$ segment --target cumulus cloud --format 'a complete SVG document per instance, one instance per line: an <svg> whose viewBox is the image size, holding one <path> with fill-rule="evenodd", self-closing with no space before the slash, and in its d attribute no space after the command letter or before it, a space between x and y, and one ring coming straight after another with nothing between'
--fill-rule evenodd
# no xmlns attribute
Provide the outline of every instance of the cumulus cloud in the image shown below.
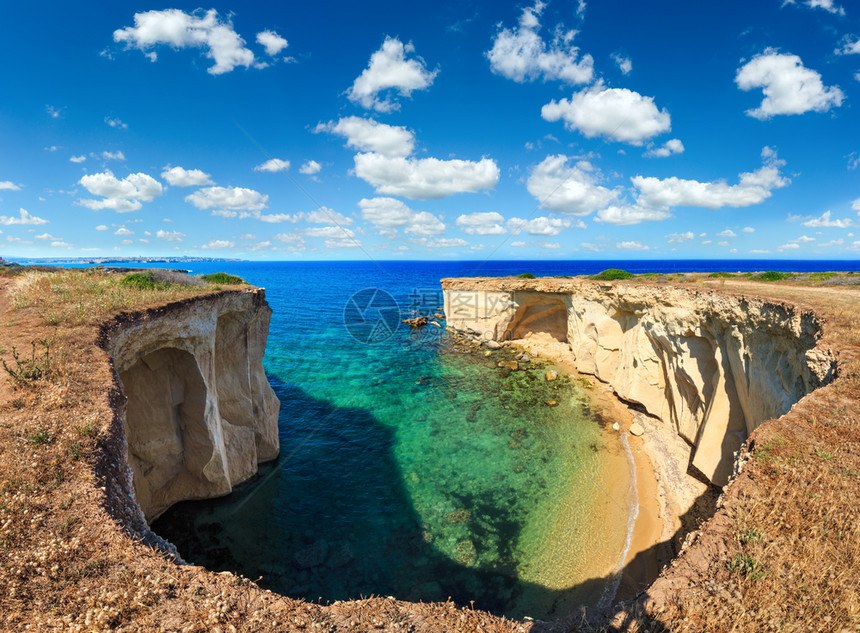
<svg viewBox="0 0 860 633"><path fill-rule="evenodd" d="M685 149L682 142L678 139L670 139L663 144L662 146L651 149L644 153L644 157L667 157L676 154L683 153Z"/></svg>
<svg viewBox="0 0 860 633"><path fill-rule="evenodd" d="M72 156L69 158L70 162L77 163L81 163L87 160L87 157L84 155L79 155L77 156Z"/></svg>
<svg viewBox="0 0 860 633"><path fill-rule="evenodd" d="M417 159L402 157L390 157L372 152L357 154L354 158L356 175L375 187L377 193L421 199L438 199L458 193L471 192L494 188L499 178L499 168L492 159L484 158L479 161L454 160L442 160L434 158Z"/></svg>
<svg viewBox="0 0 860 633"><path fill-rule="evenodd" d="M105 123L112 127L116 128L127 129L128 125L119 119L110 117L105 117L104 119Z"/></svg>
<svg viewBox="0 0 860 633"><path fill-rule="evenodd" d="M622 241L616 243L616 248L622 250L650 250L650 247L645 245L638 241Z"/></svg>
<svg viewBox="0 0 860 633"><path fill-rule="evenodd" d="M860 198L856 199L852 202L852 209L858 211L858 214L860 214Z"/></svg>
<svg viewBox="0 0 860 633"><path fill-rule="evenodd" d="M854 225L853 220L849 218L841 219L831 219L831 211L825 211L820 217L810 219L802 223L805 226L813 228L847 228Z"/></svg>
<svg viewBox="0 0 860 633"><path fill-rule="evenodd" d="M438 249L447 248L453 248L468 247L470 243L460 238L439 238L435 239L421 238L412 242L428 248Z"/></svg>
<svg viewBox="0 0 860 633"><path fill-rule="evenodd" d="M135 211L142 207L142 202L149 202L163 194L163 188L160 182L145 173L133 173L122 179L117 179L109 169L103 172L83 176L79 182L92 194L104 198L100 200L86 199L80 199L77 203L93 210L112 209L120 213Z"/></svg>
<svg viewBox="0 0 860 633"><path fill-rule="evenodd" d="M803 0L799 3L809 8L819 8L831 13L839 15L844 15L845 13L844 9L834 3L834 0ZM797 0L784 0L783 5L784 6L789 4L794 5L798 4Z"/></svg>
<svg viewBox="0 0 860 633"><path fill-rule="evenodd" d="M852 43L850 36L846 36L842 41L843 43L841 48L836 48L834 52L841 55L856 54L860 54L860 37L856 38Z"/></svg>
<svg viewBox="0 0 860 633"><path fill-rule="evenodd" d="M564 213L582 216L605 207L616 198L617 193L597 184L597 180L594 168L586 161L581 161L573 166L568 166L568 157L560 154L548 156L532 170L527 182L527 188L530 194L538 200L542 208Z"/></svg>
<svg viewBox="0 0 860 633"><path fill-rule="evenodd" d="M679 206L702 207L716 210L722 207L744 207L758 204L771 196L773 190L788 185L791 181L780 173L780 168L786 163L777 157L776 152L768 147L762 149L763 166L754 172L743 173L739 174L739 184L729 185L723 181L703 182L672 177L664 179L636 176L630 179L638 191L637 204L643 207L655 209L665 209Z"/></svg>
<svg viewBox="0 0 860 633"><path fill-rule="evenodd" d="M390 197L379 197L370 199L361 199L358 204L361 209L362 218L374 225L385 237L395 237L397 228L402 228L404 232L419 237L430 237L442 234L445 230L445 224L438 218L429 212L417 211L410 208L403 202Z"/></svg>
<svg viewBox="0 0 860 633"><path fill-rule="evenodd" d="M99 225L95 227L96 232L97 231L104 231L108 230L109 227L106 225Z"/></svg>
<svg viewBox="0 0 860 633"><path fill-rule="evenodd" d="M753 233L755 232L755 228L747 226L748 227L745 227L741 230L745 233Z"/></svg>
<svg viewBox="0 0 860 633"><path fill-rule="evenodd" d="M695 234L689 231L682 233L673 233L665 236L669 244L676 244L691 240L695 238Z"/></svg>
<svg viewBox="0 0 860 633"><path fill-rule="evenodd" d="M823 112L840 106L844 98L844 94L837 86L825 87L818 72L804 67L799 56L781 53L772 48L768 48L761 54L757 55L737 71L735 82L740 89L746 91L758 88L762 89L764 98L759 107L745 111L748 116L763 120L782 114L788 115L804 113L810 111Z"/></svg>
<svg viewBox="0 0 860 633"><path fill-rule="evenodd" d="M670 212L666 209L660 209L648 208L637 205L612 205L600 210L597 215L597 221L615 225L632 225L647 221L662 221L672 217Z"/></svg>
<svg viewBox="0 0 860 633"><path fill-rule="evenodd" d="M20 185L18 185L11 181L0 181L0 190L12 190L16 191L21 189Z"/></svg>
<svg viewBox="0 0 860 633"><path fill-rule="evenodd" d="M299 169L299 173L306 175L312 175L316 174L320 172L322 168L321 164L314 160L308 160L303 163Z"/></svg>
<svg viewBox="0 0 860 633"><path fill-rule="evenodd" d="M114 233L114 235L123 236L133 235L134 233L126 228L125 226L120 226Z"/></svg>
<svg viewBox="0 0 860 633"><path fill-rule="evenodd" d="M277 158L272 158L259 165L254 167L254 171L261 171L273 173L277 172L286 171L290 168L290 161Z"/></svg>
<svg viewBox="0 0 860 633"><path fill-rule="evenodd" d="M356 234L352 230L344 227L330 226L324 226L322 227L313 227L303 230L304 234L310 237L335 238L354 238Z"/></svg>
<svg viewBox="0 0 860 633"><path fill-rule="evenodd" d="M172 231L158 230L156 233L156 237L163 239L170 242L182 242L184 237L187 235L178 231Z"/></svg>
<svg viewBox="0 0 860 633"><path fill-rule="evenodd" d="M288 41L275 32L270 30L264 30L256 35L256 41L264 47L266 52L270 56L275 56L288 46Z"/></svg>
<svg viewBox="0 0 860 633"><path fill-rule="evenodd" d="M539 0L534 7L526 7L520 16L519 25L513 29L501 28L494 39L492 50L485 52L493 72L514 81L521 83L542 77L546 80L560 80L572 85L589 83L593 77L593 58L589 55L579 56L579 50L573 43L577 32L573 30L566 30L560 25L555 29L552 41L548 44L539 34L541 27L539 18L546 4Z"/></svg>
<svg viewBox="0 0 860 633"><path fill-rule="evenodd" d="M223 240L212 240L205 244L200 246L199 248L204 249L209 249L218 250L222 249L233 248L235 245L233 241Z"/></svg>
<svg viewBox="0 0 860 633"><path fill-rule="evenodd" d="M573 222L571 218L559 218L539 217L526 220L521 218L513 217L507 223L508 227L513 235L517 235L522 232L537 236L556 236L563 230L570 227Z"/></svg>
<svg viewBox="0 0 860 633"><path fill-rule="evenodd" d="M207 187L199 190L185 197L185 201L200 209L215 209L257 211L267 208L268 196L251 189L236 187Z"/></svg>
<svg viewBox="0 0 860 633"><path fill-rule="evenodd" d="M602 136L614 141L640 145L649 138L670 131L671 127L671 117L666 109L659 110L655 104L654 99L624 88L607 88L599 82L593 86L573 94L570 99L553 100L542 107L541 114L544 119L551 122L563 120L566 128L573 131L578 131L588 138Z"/></svg>
<svg viewBox="0 0 860 633"><path fill-rule="evenodd" d="M632 62L630 58L621 54L616 52L611 55L611 57L618 67L621 72L625 75L628 75L632 70Z"/></svg>
<svg viewBox="0 0 860 633"><path fill-rule="evenodd" d="M373 120L354 116L341 118L336 122L319 123L313 131L332 133L346 138L348 146L363 152L372 152L389 157L403 157L408 156L414 151L414 134L405 127L388 125Z"/></svg>
<svg viewBox="0 0 860 633"><path fill-rule="evenodd" d="M41 235L36 235L35 238L41 240L57 240L61 239L57 237L52 235L51 234L46 232L47 233L39 234Z"/></svg>
<svg viewBox="0 0 860 633"><path fill-rule="evenodd" d="M393 90L405 97L410 97L413 91L425 89L431 86L439 70L429 71L420 56L407 59L407 55L416 52L411 42L405 45L396 38L386 37L380 49L373 53L368 65L356 79L351 87L347 91L348 98L366 109L371 109L381 112L389 112L401 109L400 105L390 94L384 98L380 98L380 93Z"/></svg>
<svg viewBox="0 0 860 633"><path fill-rule="evenodd" d="M0 216L0 224L8 226L13 225L41 225L49 223L49 221L39 217L31 215L29 212L22 208L19 208L18 216Z"/></svg>
<svg viewBox="0 0 860 633"><path fill-rule="evenodd" d="M93 154L93 158L100 158L106 161L111 160L125 161L126 159L122 151L111 152L107 151L104 151L100 154Z"/></svg>
<svg viewBox="0 0 860 633"><path fill-rule="evenodd" d="M164 170L161 174L162 179L166 180L170 185L179 187L198 186L213 184L210 175L200 170L195 169L187 170L179 166L173 167L165 166Z"/></svg>
<svg viewBox="0 0 860 633"><path fill-rule="evenodd" d="M460 215L456 220L456 225L463 231L468 234L475 235L501 235L507 233L503 225L505 221L504 217L500 214L496 212L476 212L474 213Z"/></svg>
<svg viewBox="0 0 860 633"><path fill-rule="evenodd" d="M716 234L719 237L731 238L732 237L737 237L737 234L733 231L732 230L728 228Z"/></svg>
<svg viewBox="0 0 860 633"><path fill-rule="evenodd" d="M115 30L113 36L114 41L142 51L154 63L157 59L157 54L153 49L160 45L168 45L175 49L190 47L200 48L204 50L206 57L214 61L214 65L207 69L210 74L217 75L229 72L238 66L249 67L255 63L255 57L252 51L245 47L245 42L235 31L229 19L222 21L214 8L203 14L199 11L187 13L178 9L144 11L134 15L134 26Z"/></svg>

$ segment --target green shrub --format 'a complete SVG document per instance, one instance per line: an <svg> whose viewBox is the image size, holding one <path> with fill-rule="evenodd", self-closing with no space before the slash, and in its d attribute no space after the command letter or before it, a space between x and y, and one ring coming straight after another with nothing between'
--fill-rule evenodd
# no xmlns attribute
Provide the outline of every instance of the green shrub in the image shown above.
<svg viewBox="0 0 860 633"><path fill-rule="evenodd" d="M780 272L776 271L769 271L758 274L754 277L756 280L769 282L782 280L790 278L792 275L789 273Z"/></svg>
<svg viewBox="0 0 860 633"><path fill-rule="evenodd" d="M245 285L248 283L240 277L226 273L219 272L201 276L201 279L206 282L212 284L237 285Z"/></svg>
<svg viewBox="0 0 860 633"><path fill-rule="evenodd" d="M150 271L138 273L131 273L122 278L120 282L121 285L141 290L158 290L167 288L170 285L160 280Z"/></svg>
<svg viewBox="0 0 860 633"><path fill-rule="evenodd" d="M605 281L630 279L635 276L634 274L624 270L618 269L607 269L597 274L592 276L591 279Z"/></svg>
<svg viewBox="0 0 860 633"><path fill-rule="evenodd" d="M708 275L709 278L733 278L735 274L724 272L713 272Z"/></svg>
<svg viewBox="0 0 860 633"><path fill-rule="evenodd" d="M537 278L531 273L526 272L518 275L517 274L517 278L529 279L533 279Z"/></svg>

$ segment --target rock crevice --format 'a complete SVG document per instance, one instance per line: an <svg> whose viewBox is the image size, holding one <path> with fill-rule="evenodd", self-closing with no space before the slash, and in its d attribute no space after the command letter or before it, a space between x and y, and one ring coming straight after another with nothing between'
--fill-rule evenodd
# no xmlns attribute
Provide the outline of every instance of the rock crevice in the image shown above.
<svg viewBox="0 0 860 633"><path fill-rule="evenodd" d="M621 399L640 404L651 414L672 425L678 434L694 446L693 465L714 484L724 486L731 476L734 455L749 434L764 421L784 415L800 399L835 376L835 356L817 346L822 327L816 314L776 302L675 288L587 282L578 280L446 279L442 282L448 328L486 340L522 339L535 332L547 333L569 346L578 370L609 384Z"/></svg>

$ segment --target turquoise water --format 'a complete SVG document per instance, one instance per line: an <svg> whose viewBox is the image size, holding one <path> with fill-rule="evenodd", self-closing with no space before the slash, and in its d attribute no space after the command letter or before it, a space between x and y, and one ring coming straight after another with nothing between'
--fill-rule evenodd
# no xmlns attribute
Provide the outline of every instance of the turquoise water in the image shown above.
<svg viewBox="0 0 860 633"><path fill-rule="evenodd" d="M281 455L275 463L262 466L259 475L225 499L177 504L153 525L155 531L175 543L186 560L217 570L233 570L287 596L327 601L380 594L424 602L447 599L511 616L556 617L583 603L597 603L625 549L631 500L624 494L626 464L616 438L592 412L578 386L565 379L549 382L543 376L550 367L528 362L527 369L515 372L496 366L510 352L470 353L440 328L429 326L415 333L402 325L388 338L370 345L352 338L344 325L343 308L355 290L376 286L390 292L406 316L412 310L435 312L442 306L438 278L448 273L433 264L382 274L370 264L230 265L228 269L265 288L274 312L264 365L281 403L280 421Z"/></svg>

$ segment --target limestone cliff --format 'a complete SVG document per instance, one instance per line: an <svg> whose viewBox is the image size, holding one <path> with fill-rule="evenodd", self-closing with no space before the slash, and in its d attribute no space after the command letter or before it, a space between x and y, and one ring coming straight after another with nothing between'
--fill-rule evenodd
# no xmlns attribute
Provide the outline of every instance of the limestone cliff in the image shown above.
<svg viewBox="0 0 860 633"><path fill-rule="evenodd" d="M106 345L127 397L124 423L135 494L147 520L151 522L177 501L214 497L229 493L233 486L257 473L257 464L275 458L279 452L278 423L279 402L265 376L262 364L271 312L262 289L225 292L191 299L118 320L106 334Z"/></svg>
<svg viewBox="0 0 860 633"><path fill-rule="evenodd" d="M833 378L836 364L831 352L815 348L822 328L815 314L784 304L743 297L665 287L554 279L448 279L442 280L447 325L451 329L487 340L521 339L533 332L544 332L568 344L578 369L609 384L620 398L643 405L649 413L672 425L680 435L694 446L693 465L717 485L724 485L732 474L733 456L746 438L761 422L784 415L803 396Z"/></svg>

